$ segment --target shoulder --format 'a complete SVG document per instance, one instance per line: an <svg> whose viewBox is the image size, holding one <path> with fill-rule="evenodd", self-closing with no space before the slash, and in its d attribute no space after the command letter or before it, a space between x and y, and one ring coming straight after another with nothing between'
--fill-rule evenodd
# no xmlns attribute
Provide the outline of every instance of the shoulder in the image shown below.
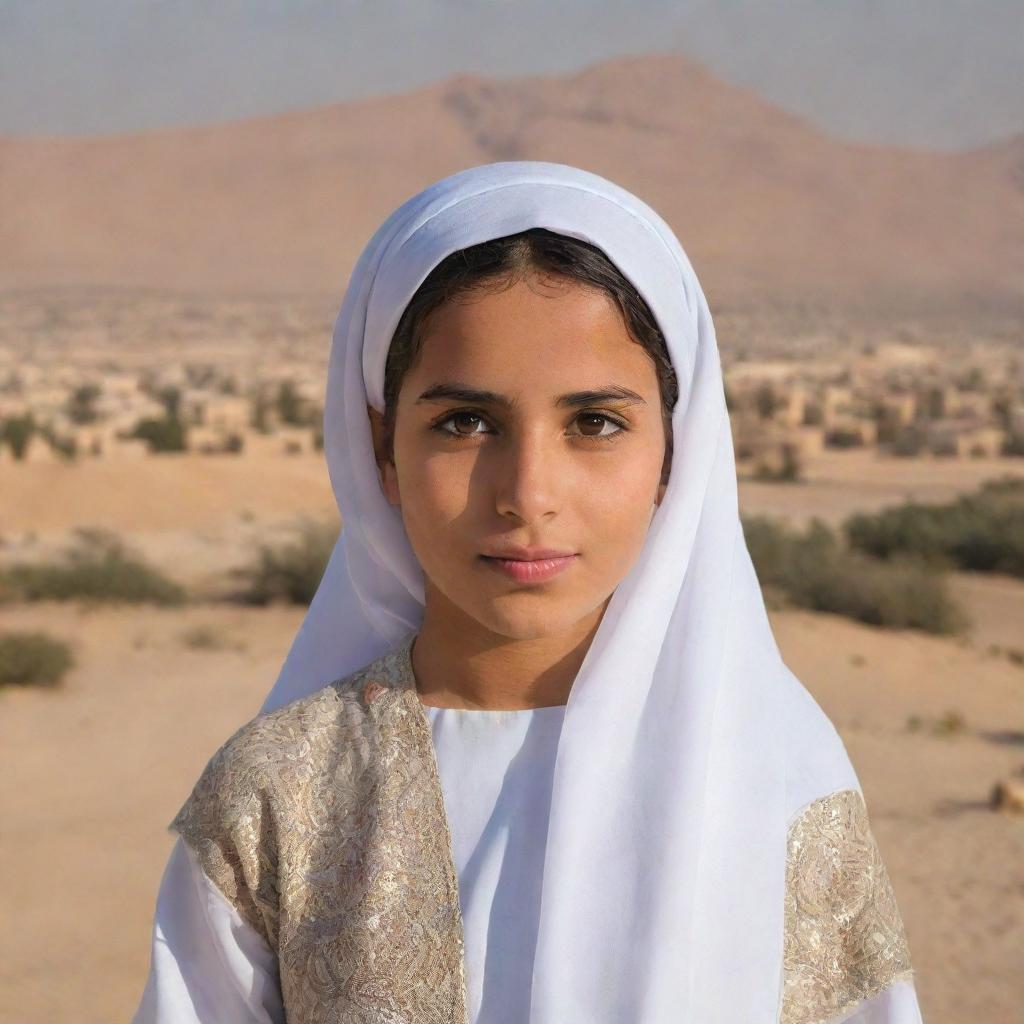
<svg viewBox="0 0 1024 1024"><path fill-rule="evenodd" d="M321 808L332 804L331 793L344 792L353 800L359 800L367 780L372 780L376 726L371 704L374 684L380 685L380 660L287 705L258 715L241 726L215 751L169 827L187 843L205 874L249 924L256 928L272 947L276 944L279 863L288 857L296 835L295 822L319 820ZM349 784L336 787L339 776Z"/></svg>
<svg viewBox="0 0 1024 1024"><path fill-rule="evenodd" d="M900 980L913 977L907 941L891 883L871 828L867 807L858 778L836 727L801 683L790 688L785 724L787 824L785 893L783 1024L812 1024L831 1019Z"/></svg>
<svg viewBox="0 0 1024 1024"><path fill-rule="evenodd" d="M785 801L787 822L790 826L818 800L843 791L861 791L861 785L844 743L834 724L804 685L794 674L788 672L788 685L782 688L782 738L784 746L785 776Z"/></svg>
<svg viewBox="0 0 1024 1024"><path fill-rule="evenodd" d="M901 980L912 981L913 973L904 927L891 882L872 831L862 793L849 788L814 800L803 809L788 829L784 916L784 979L781 1021L785 1024L818 1024L850 1009Z"/></svg>
<svg viewBox="0 0 1024 1024"><path fill-rule="evenodd" d="M282 770L301 765L307 774L322 758L348 743L358 743L372 725L371 705L379 687L389 685L387 658L391 655L385 655L359 669L279 708L256 715L235 731L211 756L195 789L217 790L222 793L261 788L276 778Z"/></svg>

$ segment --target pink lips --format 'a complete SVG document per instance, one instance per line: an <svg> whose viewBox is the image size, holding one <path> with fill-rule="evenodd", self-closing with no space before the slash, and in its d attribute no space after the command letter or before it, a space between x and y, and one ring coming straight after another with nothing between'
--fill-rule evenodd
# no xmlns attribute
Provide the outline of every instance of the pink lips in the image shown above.
<svg viewBox="0 0 1024 1024"><path fill-rule="evenodd" d="M540 582L553 578L568 568L578 556L574 554L564 556L529 559L511 559L483 556L487 564L518 582L525 583L533 583Z"/></svg>

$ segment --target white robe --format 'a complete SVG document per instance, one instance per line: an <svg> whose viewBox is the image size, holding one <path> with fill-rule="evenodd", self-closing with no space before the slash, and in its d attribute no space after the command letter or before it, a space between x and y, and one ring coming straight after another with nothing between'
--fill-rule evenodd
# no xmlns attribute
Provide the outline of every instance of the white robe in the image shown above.
<svg viewBox="0 0 1024 1024"><path fill-rule="evenodd" d="M464 928L466 979L470 1024L521 1024L527 1017L553 765L564 706L515 711L482 711L428 708L458 879ZM160 887L154 924L151 970L134 1024L285 1024L274 954L203 873L190 848L179 838L174 847Z"/></svg>
<svg viewBox="0 0 1024 1024"><path fill-rule="evenodd" d="M518 711L480 711L428 708L458 879L464 929L467 992L470 1024L520 1024L527 1020L554 759L565 707L551 707ZM161 882L154 922L151 969L134 1024L285 1024L275 955L203 873L191 850L178 838ZM852 1024L882 1024L919 1020L913 984L900 980L837 1019Z"/></svg>

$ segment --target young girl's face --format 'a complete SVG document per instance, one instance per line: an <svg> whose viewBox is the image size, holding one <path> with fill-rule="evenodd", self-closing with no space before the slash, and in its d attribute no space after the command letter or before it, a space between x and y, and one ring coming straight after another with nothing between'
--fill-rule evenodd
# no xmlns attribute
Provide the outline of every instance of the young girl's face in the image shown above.
<svg viewBox="0 0 1024 1024"><path fill-rule="evenodd" d="M384 491L391 503L400 507L407 535L426 576L426 616L443 616L460 629L478 627L507 638L532 639L596 625L611 594L636 559L664 489L661 483L666 444L657 373L652 358L628 333L618 307L605 292L563 279L543 279L533 273L507 288L480 291L447 301L427 319L419 356L402 381L395 415L393 463L382 453L382 416L369 408ZM511 549L553 549L570 557L547 567L561 570L540 579L542 564L503 567L494 557ZM529 560L534 552L512 551L514 558Z"/></svg>

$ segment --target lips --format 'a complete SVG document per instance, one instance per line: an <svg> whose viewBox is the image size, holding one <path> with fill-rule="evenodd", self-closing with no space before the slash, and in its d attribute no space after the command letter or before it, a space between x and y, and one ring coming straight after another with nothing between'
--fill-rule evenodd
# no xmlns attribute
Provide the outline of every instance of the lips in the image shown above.
<svg viewBox="0 0 1024 1024"><path fill-rule="evenodd" d="M571 567L578 557L575 553L559 554L552 557L542 557L529 559L505 557L481 556L488 566L519 583L539 583L553 578Z"/></svg>
<svg viewBox="0 0 1024 1024"><path fill-rule="evenodd" d="M574 552L566 550L538 547L507 546L502 548L484 552L483 557L493 558L505 560L511 560L534 561L546 559L554 559L574 556Z"/></svg>

